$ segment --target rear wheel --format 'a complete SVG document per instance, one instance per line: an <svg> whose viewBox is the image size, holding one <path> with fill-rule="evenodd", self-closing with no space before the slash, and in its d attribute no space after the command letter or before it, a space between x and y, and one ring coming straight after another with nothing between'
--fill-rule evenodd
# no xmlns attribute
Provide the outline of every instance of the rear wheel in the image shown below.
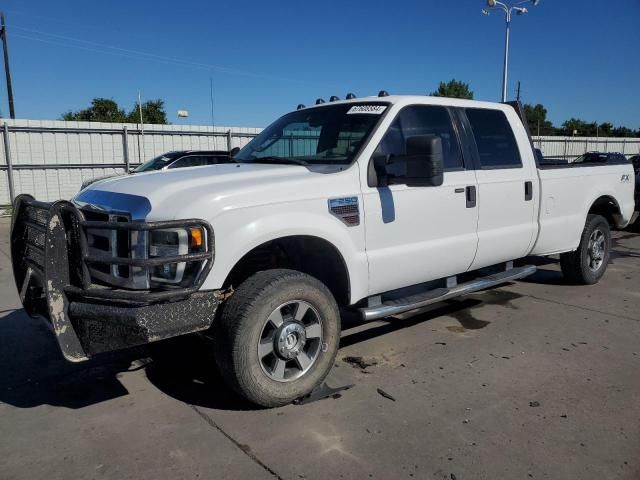
<svg viewBox="0 0 640 480"><path fill-rule="evenodd" d="M222 375L231 388L252 402L265 407L273 407L286 404L308 393L326 377L332 367L338 348L340 332L340 321L338 307L332 295L325 285L313 277L294 270L278 269L258 272L241 284L230 299L223 305L222 314L216 321L215 334L215 355Z"/></svg>
<svg viewBox="0 0 640 480"><path fill-rule="evenodd" d="M606 219L599 215L588 215L579 246L576 251L564 253L560 257L560 263L563 274L567 280L580 284L595 284L601 279L605 272L610 258L611 240L610 228Z"/></svg>

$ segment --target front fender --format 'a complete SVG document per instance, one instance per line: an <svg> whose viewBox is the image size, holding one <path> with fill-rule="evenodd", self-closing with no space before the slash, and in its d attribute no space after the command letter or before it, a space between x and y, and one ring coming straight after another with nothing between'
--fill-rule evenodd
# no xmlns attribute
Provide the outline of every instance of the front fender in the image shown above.
<svg viewBox="0 0 640 480"><path fill-rule="evenodd" d="M347 226L328 212L326 201L317 201L286 203L226 211L212 220L216 241L215 263L201 289L220 289L227 277L237 262L253 249L266 242L280 238L298 235L318 237L332 244L341 255L348 270L352 303L367 296L368 267L364 239L364 225Z"/></svg>

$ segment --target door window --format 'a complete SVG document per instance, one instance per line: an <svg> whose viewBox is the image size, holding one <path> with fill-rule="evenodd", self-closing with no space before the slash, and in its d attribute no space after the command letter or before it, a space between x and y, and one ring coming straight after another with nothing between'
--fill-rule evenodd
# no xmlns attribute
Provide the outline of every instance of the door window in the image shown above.
<svg viewBox="0 0 640 480"><path fill-rule="evenodd" d="M225 160L229 159L227 158L229 157L220 156L206 156L206 165L214 165L220 163L225 163Z"/></svg>
<svg viewBox="0 0 640 480"><path fill-rule="evenodd" d="M405 147L407 138L419 135L436 135L442 139L444 171L464 170L464 165L459 143L448 111L445 107L438 106L414 105L402 109L398 114L381 141L376 151L376 155L402 155L406 153Z"/></svg>
<svg viewBox="0 0 640 480"><path fill-rule="evenodd" d="M479 156L481 168L485 169L508 168L521 168L522 164L517 144L510 125L504 113L498 110L484 109L466 109L466 115L471 125Z"/></svg>
<svg viewBox="0 0 640 480"><path fill-rule="evenodd" d="M207 157L201 156L196 156L192 155L192 156L183 157L169 166L170 169L179 168L198 166L207 165Z"/></svg>

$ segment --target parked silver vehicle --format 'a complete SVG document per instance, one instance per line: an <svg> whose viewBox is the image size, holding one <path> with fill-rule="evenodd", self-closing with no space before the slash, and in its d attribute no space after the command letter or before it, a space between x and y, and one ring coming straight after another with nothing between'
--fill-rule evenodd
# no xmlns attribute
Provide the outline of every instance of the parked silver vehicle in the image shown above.
<svg viewBox="0 0 640 480"><path fill-rule="evenodd" d="M222 163L227 163L230 159L230 155L229 151L219 150L210 151L206 150L189 150L185 151L171 151L147 161L132 169L127 173L97 177L83 182L81 189L82 190L97 181L117 176L154 171L197 166L212 165Z"/></svg>

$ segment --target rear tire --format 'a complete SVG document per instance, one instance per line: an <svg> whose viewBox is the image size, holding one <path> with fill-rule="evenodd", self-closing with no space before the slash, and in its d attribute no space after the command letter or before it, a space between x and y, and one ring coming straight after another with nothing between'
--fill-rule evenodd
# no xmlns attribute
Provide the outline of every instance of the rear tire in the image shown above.
<svg viewBox="0 0 640 480"><path fill-rule="evenodd" d="M340 332L340 319L338 307L332 294L323 283L311 276L294 270L275 269L256 273L240 285L231 297L223 306L214 328L215 357L223 378L232 389L251 402L264 407L275 407L287 404L305 395L324 380L333 365L339 344Z"/></svg>
<svg viewBox="0 0 640 480"><path fill-rule="evenodd" d="M611 242L610 226L607 220L602 216L590 214L587 219L577 251L560 254L560 264L564 277L571 282L578 284L589 285L597 283L605 273L610 258Z"/></svg>

